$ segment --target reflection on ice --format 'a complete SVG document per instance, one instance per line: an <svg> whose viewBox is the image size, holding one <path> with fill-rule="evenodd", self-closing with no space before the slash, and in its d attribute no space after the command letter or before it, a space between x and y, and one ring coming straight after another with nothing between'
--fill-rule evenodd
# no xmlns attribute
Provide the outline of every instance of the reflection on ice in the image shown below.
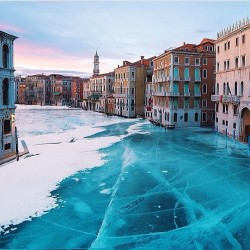
<svg viewBox="0 0 250 250"><path fill-rule="evenodd" d="M92 114L87 115L97 118L100 128L87 125L94 133L88 134L77 125L80 119L84 124L83 114L77 113L78 119L73 119L75 114L71 113L74 129L67 132L60 131L60 137L56 137L63 144L73 135L76 141L66 145L77 145L81 148L86 142L91 150L99 149L96 153L103 159L100 168L77 169L77 173L61 181L56 190L50 192L55 201L57 206L41 216L15 226L10 226L3 231L7 234L1 234L0 248L47 248L135 249L248 249L250 244L250 216L249 191L250 173L249 150L246 145L236 143L232 139L216 134L211 129L196 128L169 130L159 127L155 127L142 120L131 120L118 124L115 119L109 124L106 117ZM56 140L40 139L43 144L39 146L43 155L46 151L47 143ZM85 152L86 148L82 148L77 151L72 162L78 164L75 160ZM82 131L82 136L78 133L73 131ZM73 154L69 149L66 153ZM59 147L61 143L53 146Z"/></svg>

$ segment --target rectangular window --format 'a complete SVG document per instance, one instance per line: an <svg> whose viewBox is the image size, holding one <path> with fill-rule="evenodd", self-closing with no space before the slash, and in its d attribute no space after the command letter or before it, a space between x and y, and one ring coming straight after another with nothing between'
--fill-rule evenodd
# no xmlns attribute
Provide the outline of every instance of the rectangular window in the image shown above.
<svg viewBox="0 0 250 250"><path fill-rule="evenodd" d="M220 47L218 45L217 48L217 53L219 54Z"/></svg>
<svg viewBox="0 0 250 250"><path fill-rule="evenodd" d="M198 117L199 119L198 113L195 113L195 121L198 122L199 121Z"/></svg>
<svg viewBox="0 0 250 250"><path fill-rule="evenodd" d="M200 65L200 59L199 58L195 58L195 65Z"/></svg>
<svg viewBox="0 0 250 250"><path fill-rule="evenodd" d="M202 114L202 122L206 122L207 120L207 114L208 113L204 112Z"/></svg>
<svg viewBox="0 0 250 250"><path fill-rule="evenodd" d="M230 60L227 60L227 70L231 69L230 68Z"/></svg>
<svg viewBox="0 0 250 250"><path fill-rule="evenodd" d="M222 120L222 125L225 125L225 120Z"/></svg>
<svg viewBox="0 0 250 250"><path fill-rule="evenodd" d="M236 57L235 60L235 68L238 68L238 59L240 58Z"/></svg>
<svg viewBox="0 0 250 250"><path fill-rule="evenodd" d="M242 56L242 67L245 67L245 56L246 55Z"/></svg>
<svg viewBox="0 0 250 250"><path fill-rule="evenodd" d="M207 65L207 58L203 58L203 65Z"/></svg>
<svg viewBox="0 0 250 250"><path fill-rule="evenodd" d="M236 116L237 114L237 106L235 104L233 107L233 115Z"/></svg>
<svg viewBox="0 0 250 250"><path fill-rule="evenodd" d="M236 37L236 46L240 45L239 44L238 41L238 37Z"/></svg>
<svg viewBox="0 0 250 250"><path fill-rule="evenodd" d="M228 41L228 49L230 49L230 41Z"/></svg>
<svg viewBox="0 0 250 250"><path fill-rule="evenodd" d="M226 61L224 61L224 71L226 71Z"/></svg>
<svg viewBox="0 0 250 250"><path fill-rule="evenodd" d="M233 129L236 129L236 123L233 123Z"/></svg>
<svg viewBox="0 0 250 250"><path fill-rule="evenodd" d="M226 121L226 126L228 126L228 121Z"/></svg>
<svg viewBox="0 0 250 250"><path fill-rule="evenodd" d="M205 69L203 69L203 78L205 78L206 80L207 76L207 70Z"/></svg>
<svg viewBox="0 0 250 250"><path fill-rule="evenodd" d="M174 113L174 122L177 122L177 113Z"/></svg>
<svg viewBox="0 0 250 250"><path fill-rule="evenodd" d="M220 69L219 68L219 63L217 63L217 71L218 73Z"/></svg>
<svg viewBox="0 0 250 250"><path fill-rule="evenodd" d="M228 49L227 48L227 43L224 43L224 50Z"/></svg>
<svg viewBox="0 0 250 250"><path fill-rule="evenodd" d="M11 133L11 121L9 120L4 120L4 134L8 134Z"/></svg>
<svg viewBox="0 0 250 250"><path fill-rule="evenodd" d="M9 150L11 147L11 143L8 143L4 145L4 149L7 150Z"/></svg>
<svg viewBox="0 0 250 250"><path fill-rule="evenodd" d="M188 113L184 113L184 122L187 122L188 120Z"/></svg>
<svg viewBox="0 0 250 250"><path fill-rule="evenodd" d="M207 107L207 100L205 99L203 100L202 101L202 105L203 109L205 107Z"/></svg>
<svg viewBox="0 0 250 250"><path fill-rule="evenodd" d="M245 35L246 34L242 35L242 44L246 43L245 42Z"/></svg>
<svg viewBox="0 0 250 250"><path fill-rule="evenodd" d="M178 56L174 56L174 64L179 64L179 57Z"/></svg>
<svg viewBox="0 0 250 250"><path fill-rule="evenodd" d="M185 57L185 65L189 65L190 63L190 58L189 57Z"/></svg>

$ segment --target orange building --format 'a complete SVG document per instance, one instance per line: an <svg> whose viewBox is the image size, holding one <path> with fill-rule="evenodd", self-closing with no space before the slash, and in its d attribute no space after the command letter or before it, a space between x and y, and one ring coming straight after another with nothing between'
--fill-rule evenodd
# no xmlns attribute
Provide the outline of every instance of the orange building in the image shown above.
<svg viewBox="0 0 250 250"><path fill-rule="evenodd" d="M152 94L153 98L153 108L152 119L161 125L171 128L177 127L213 125L214 119L214 113L213 104L210 100L214 85L214 66L215 60L214 41L210 39L203 39L199 45L191 44L184 44L181 46L174 49L167 50L161 55L154 59L154 67L153 80L154 90Z"/></svg>

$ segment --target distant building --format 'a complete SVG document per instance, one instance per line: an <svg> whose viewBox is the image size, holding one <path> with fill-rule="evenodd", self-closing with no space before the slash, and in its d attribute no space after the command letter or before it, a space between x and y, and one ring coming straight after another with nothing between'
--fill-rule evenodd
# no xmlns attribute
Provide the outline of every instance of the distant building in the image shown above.
<svg viewBox="0 0 250 250"><path fill-rule="evenodd" d="M19 89L20 85L21 85L26 82L26 80L23 76L22 78L20 74L19 76L15 77L15 103L19 104Z"/></svg>
<svg viewBox="0 0 250 250"><path fill-rule="evenodd" d="M0 120L1 118L0 139L1 143L0 148L0 164L9 159L15 158L18 150L17 144L17 140L15 122L15 95L14 76L13 53L14 50L13 45L14 41L17 37L4 32L0 31L0 42L1 46L0 51L0 79L2 86L0 89Z"/></svg>
<svg viewBox="0 0 250 250"><path fill-rule="evenodd" d="M216 47L216 80L215 93L212 97L212 99L215 103L216 107L216 113L215 126L216 130L237 140L246 142L249 140L250 132L250 87L249 83L250 69L250 24L248 18L227 28L217 34L217 39L215 43Z"/></svg>
<svg viewBox="0 0 250 250"><path fill-rule="evenodd" d="M101 74L90 77L90 87L91 95L89 96L90 104L90 109L95 111L102 112L106 112L107 110L107 97L113 94L114 82L114 72L108 72L110 73Z"/></svg>
<svg viewBox="0 0 250 250"><path fill-rule="evenodd" d="M115 70L115 83L114 90L115 92L113 96L115 97L115 114L120 116L129 117L136 117L138 116L143 117L144 115L145 88L146 84L147 70L149 69L150 59L146 59L142 56L140 60L136 62L132 63L128 61L123 61L123 66L119 66Z"/></svg>
<svg viewBox="0 0 250 250"><path fill-rule="evenodd" d="M199 45L191 44L184 44L178 48L166 50L163 54L154 59L154 71L153 75L154 91L152 95L153 97L153 112L152 116L153 120L163 126L171 128L192 126L213 125L213 104L210 100L214 85L214 70L213 72L215 56L213 40L209 39L204 39Z"/></svg>
<svg viewBox="0 0 250 250"><path fill-rule="evenodd" d="M79 77L71 77L72 84L71 85L71 105L75 107L80 107L82 105L83 95L83 79Z"/></svg>

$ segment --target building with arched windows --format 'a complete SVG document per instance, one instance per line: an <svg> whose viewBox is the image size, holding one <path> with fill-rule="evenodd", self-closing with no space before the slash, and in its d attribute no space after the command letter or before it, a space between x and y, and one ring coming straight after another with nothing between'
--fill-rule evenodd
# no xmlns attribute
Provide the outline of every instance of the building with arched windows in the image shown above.
<svg viewBox="0 0 250 250"><path fill-rule="evenodd" d="M163 126L170 128L196 126L212 126L214 123L214 108L211 96L214 85L214 67L215 63L214 40L205 38L198 45L192 44L184 44L180 47L168 49L162 54L153 60L154 65L153 76L153 90L152 94L153 100L153 108L152 117L153 121Z"/></svg>
<svg viewBox="0 0 250 250"><path fill-rule="evenodd" d="M15 95L14 76L13 53L13 42L17 37L4 32L0 31L0 78L0 85L1 83L0 92L0 153L0 165L4 162L9 159L15 158L17 151L17 142L15 122Z"/></svg>
<svg viewBox="0 0 250 250"><path fill-rule="evenodd" d="M215 127L217 131L238 140L247 142L250 135L250 23L248 19L242 19L244 20L227 28L217 34L216 47L216 76L215 93L212 97L212 99L215 103L216 114L215 123Z"/></svg>

